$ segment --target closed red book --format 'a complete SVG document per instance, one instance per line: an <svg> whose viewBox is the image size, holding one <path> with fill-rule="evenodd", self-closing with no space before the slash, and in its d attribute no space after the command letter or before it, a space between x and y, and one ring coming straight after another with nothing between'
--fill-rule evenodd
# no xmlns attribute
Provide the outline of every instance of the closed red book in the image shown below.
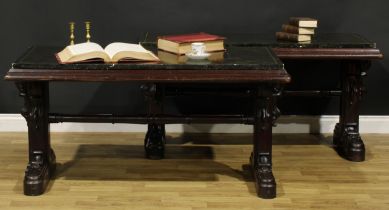
<svg viewBox="0 0 389 210"><path fill-rule="evenodd" d="M157 38L167 40L178 43L199 42L221 40L225 39L226 38L216 35L209 34L202 32L199 33L189 34L178 35L162 36L159 37Z"/></svg>
<svg viewBox="0 0 389 210"><path fill-rule="evenodd" d="M196 42L202 42L205 44L206 52L220 51L224 50L224 39L226 38L216 35L214 35L201 32L201 33L188 34L176 35L162 36L158 37L158 48L166 51L171 52L178 54L183 54L187 53L191 51L191 43Z"/></svg>

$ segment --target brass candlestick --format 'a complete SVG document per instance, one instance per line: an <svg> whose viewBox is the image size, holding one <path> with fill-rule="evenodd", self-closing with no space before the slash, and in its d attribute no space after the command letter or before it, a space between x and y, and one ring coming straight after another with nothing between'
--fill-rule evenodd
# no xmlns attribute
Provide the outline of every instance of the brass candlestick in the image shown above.
<svg viewBox="0 0 389 210"><path fill-rule="evenodd" d="M88 21L85 22L86 32L86 42L90 42L91 37L90 32L90 28L91 28L90 24L92 24Z"/></svg>
<svg viewBox="0 0 389 210"><path fill-rule="evenodd" d="M75 22L71 22L69 23L70 31L70 45L74 45L75 35L74 37Z"/></svg>

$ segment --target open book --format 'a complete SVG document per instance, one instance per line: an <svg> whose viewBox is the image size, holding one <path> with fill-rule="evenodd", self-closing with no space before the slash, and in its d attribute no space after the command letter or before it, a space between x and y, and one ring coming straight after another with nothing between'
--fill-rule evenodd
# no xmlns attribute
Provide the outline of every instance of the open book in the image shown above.
<svg viewBox="0 0 389 210"><path fill-rule="evenodd" d="M99 45L95 43L91 42L82 43L68 46L60 52L56 54L58 62L64 64L69 63L86 62L99 60L103 60L107 63L115 63L119 61L159 61L158 57L138 44L133 44L116 42L108 45L104 49Z"/></svg>

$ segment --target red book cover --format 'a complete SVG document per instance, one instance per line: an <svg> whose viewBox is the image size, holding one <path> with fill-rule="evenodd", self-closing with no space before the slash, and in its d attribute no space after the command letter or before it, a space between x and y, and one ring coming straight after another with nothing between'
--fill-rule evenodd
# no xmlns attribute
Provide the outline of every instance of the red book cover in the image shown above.
<svg viewBox="0 0 389 210"><path fill-rule="evenodd" d="M199 42L209 41L222 40L226 38L215 35L213 35L201 32L202 33L186 34L181 35L177 35L161 36L157 38L162 39L178 43Z"/></svg>

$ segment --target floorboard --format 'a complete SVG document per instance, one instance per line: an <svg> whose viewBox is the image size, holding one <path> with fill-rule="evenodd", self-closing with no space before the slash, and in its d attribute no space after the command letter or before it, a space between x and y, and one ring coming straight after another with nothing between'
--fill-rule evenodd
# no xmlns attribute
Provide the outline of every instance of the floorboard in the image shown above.
<svg viewBox="0 0 389 210"><path fill-rule="evenodd" d="M22 192L23 175L27 160L27 133L0 133L0 209L48 209L52 210L97 209L123 210L128 209L211 210L233 210L270 209L274 210L297 209L362 209L389 209L389 135L363 135L367 150L366 161L359 163L350 162L340 158L332 148L330 135L286 134L276 134L274 138L273 155L273 169L277 182L277 198L272 200L264 200L256 197L253 181L247 164L251 150L251 136L244 134L232 134L190 135L168 134L166 153L166 158L162 160L148 160L144 158L143 145L144 133L51 133L52 145L56 153L58 164L56 178L43 196L32 197L24 196Z"/></svg>

